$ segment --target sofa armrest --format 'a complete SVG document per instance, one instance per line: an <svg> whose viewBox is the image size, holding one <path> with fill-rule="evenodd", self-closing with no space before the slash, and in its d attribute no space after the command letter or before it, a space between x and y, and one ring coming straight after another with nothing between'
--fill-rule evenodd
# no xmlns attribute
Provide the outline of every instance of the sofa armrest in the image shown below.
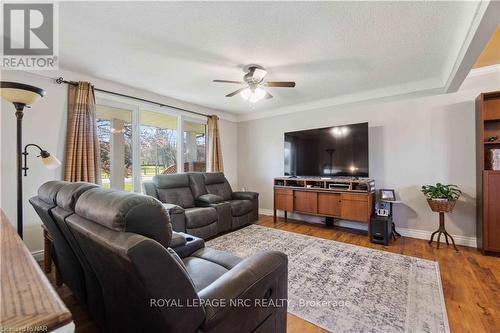
<svg viewBox="0 0 500 333"><path fill-rule="evenodd" d="M213 204L214 204L225 201L224 200L224 198L220 196L213 194L204 194L195 199L197 205L204 206L209 206Z"/></svg>
<svg viewBox="0 0 500 333"><path fill-rule="evenodd" d="M184 214L185 210L185 209L180 206L173 204L167 203L163 203L163 205L170 215L175 214Z"/></svg>
<svg viewBox="0 0 500 333"><path fill-rule="evenodd" d="M172 236L172 240L170 246L179 256L179 257L184 258L189 256L200 249L205 247L203 239L184 233L179 232L173 232Z"/></svg>
<svg viewBox="0 0 500 333"><path fill-rule="evenodd" d="M203 325L203 330L209 331L224 323L225 319L231 316L242 318L242 325L245 318L253 318L245 324L249 325L261 324L271 313L278 312L284 323L284 327L286 331L287 289L288 260L286 254L275 251L270 251L259 253L245 259L205 288L198 292L200 299L205 302L206 319ZM257 327L239 327L243 331L252 331ZM223 303L216 301L224 299Z"/></svg>
<svg viewBox="0 0 500 333"><path fill-rule="evenodd" d="M179 232L186 232L185 211L182 207L174 204L164 203L163 204L163 205L167 211L170 217L172 225L174 231Z"/></svg>
<svg viewBox="0 0 500 333"><path fill-rule="evenodd" d="M145 181L144 183L143 181L143 186L145 194L153 197L157 199L158 199L158 196L155 184L151 181Z"/></svg>
<svg viewBox="0 0 500 333"><path fill-rule="evenodd" d="M232 195L232 199L241 200L247 199L248 200L253 200L258 199L259 193L255 192L233 192Z"/></svg>
<svg viewBox="0 0 500 333"><path fill-rule="evenodd" d="M184 246L187 242L185 235L185 234L173 231L171 240L170 245L171 248L175 248L177 247Z"/></svg>

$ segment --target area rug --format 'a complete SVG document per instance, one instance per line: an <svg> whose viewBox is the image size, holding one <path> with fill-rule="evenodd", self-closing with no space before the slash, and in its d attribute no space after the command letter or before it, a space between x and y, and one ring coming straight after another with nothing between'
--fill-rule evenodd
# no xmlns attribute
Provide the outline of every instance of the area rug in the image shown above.
<svg viewBox="0 0 500 333"><path fill-rule="evenodd" d="M252 225L206 242L208 247L226 251L240 257L246 257L263 250L274 250L286 253L289 259L288 312L332 332L449 332L449 328L438 266L437 262L342 243L256 225Z"/></svg>

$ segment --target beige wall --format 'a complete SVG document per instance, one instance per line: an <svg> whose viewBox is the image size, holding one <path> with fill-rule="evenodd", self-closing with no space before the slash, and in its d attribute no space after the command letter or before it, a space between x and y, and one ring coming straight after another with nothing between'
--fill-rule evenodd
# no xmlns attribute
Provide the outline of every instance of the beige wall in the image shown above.
<svg viewBox="0 0 500 333"><path fill-rule="evenodd" d="M35 74L17 71L1 71L1 80L25 83L40 87L46 90L47 95L31 108L26 110L23 122L23 144L34 143L38 144L63 161L65 148L67 102L67 86L55 84L53 78L61 76L68 80L90 80L96 87L174 105L209 114L218 114L221 118L220 122L222 146L228 179L233 187L237 187L236 123L232 122L230 116L202 107L181 102L159 95L126 86L68 71L56 72L39 72ZM1 159L0 182L1 189L0 206L6 213L12 223L16 224L16 154L15 150L16 122L13 105L1 100ZM28 161L30 169L27 177L23 178L24 198L24 229L25 241L31 251L35 252L43 249L42 234L40 226L41 222L28 201L30 197L36 195L37 188L44 182L62 177L62 168L51 170L44 168L35 156L36 151L32 150Z"/></svg>
<svg viewBox="0 0 500 333"><path fill-rule="evenodd" d="M369 122L370 176L375 179L377 188L395 188L398 197L405 203L396 208L397 225L413 235L425 237L437 227L437 216L432 214L419 190L422 184L441 182L458 184L465 193L447 223L450 234L464 236L463 243L471 242L467 237L475 237L475 120L474 99L481 92L500 89L500 73L490 74L468 78L458 93L402 100L383 103L365 103L356 105L331 107L288 114L274 117L248 121L238 123L238 184L260 193L260 207L265 210L271 210L273 205L272 182L274 177L283 175L283 138L284 132L362 122Z"/></svg>

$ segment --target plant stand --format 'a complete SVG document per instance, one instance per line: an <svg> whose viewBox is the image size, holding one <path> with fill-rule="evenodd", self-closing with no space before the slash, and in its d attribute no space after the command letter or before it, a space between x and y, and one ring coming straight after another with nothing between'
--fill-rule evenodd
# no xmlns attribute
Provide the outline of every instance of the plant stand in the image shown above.
<svg viewBox="0 0 500 333"><path fill-rule="evenodd" d="M439 250L441 234L444 234L445 238L446 244L449 245L448 236L451 240L454 248L458 253L458 250L455 244L453 237L446 231L445 226L445 213L448 212L448 213L452 212L454 207L456 203L456 200L449 200L451 201L445 200L446 201L440 200L436 200L428 199L427 201L432 211L439 213L439 229L432 233L429 242L430 245L433 241L434 235L438 232L437 241L437 247Z"/></svg>
<svg viewBox="0 0 500 333"><path fill-rule="evenodd" d="M444 234L446 243L449 246L448 236L451 240L454 248L458 253L458 250L455 244L453 237L446 231L445 226L445 213L441 211L440 213L439 211L439 229L432 233L431 237L429 241L429 244L431 244L436 233L438 233L437 240L437 247L439 250L440 244L440 240L441 234Z"/></svg>

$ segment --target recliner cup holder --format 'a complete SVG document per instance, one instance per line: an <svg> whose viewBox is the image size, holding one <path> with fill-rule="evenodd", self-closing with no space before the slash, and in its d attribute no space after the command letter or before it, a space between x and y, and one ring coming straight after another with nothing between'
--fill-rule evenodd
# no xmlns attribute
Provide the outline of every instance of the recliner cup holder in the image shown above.
<svg viewBox="0 0 500 333"><path fill-rule="evenodd" d="M186 237L186 241L189 242L194 240L194 238L192 237Z"/></svg>

